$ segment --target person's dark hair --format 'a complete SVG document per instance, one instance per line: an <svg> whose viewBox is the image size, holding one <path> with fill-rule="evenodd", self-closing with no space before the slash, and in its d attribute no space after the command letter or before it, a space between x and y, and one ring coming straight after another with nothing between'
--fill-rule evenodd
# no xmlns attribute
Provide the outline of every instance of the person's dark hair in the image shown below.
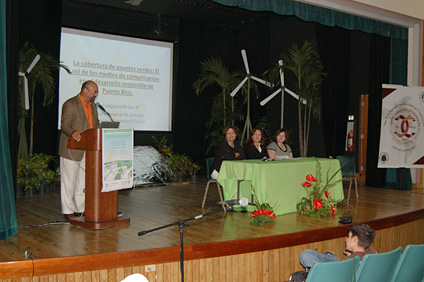
<svg viewBox="0 0 424 282"><path fill-rule="evenodd" d="M233 129L236 135L236 139L238 135L237 129L236 128L232 126L229 126L227 127L223 130L223 138L225 139L227 133L229 129Z"/></svg>
<svg viewBox="0 0 424 282"><path fill-rule="evenodd" d="M358 238L358 246L362 247L365 249L369 248L370 246L373 242L375 235L375 231L369 226L365 224L354 224L356 225L351 225L348 230L348 231L352 233L352 237L357 236Z"/></svg>
<svg viewBox="0 0 424 282"><path fill-rule="evenodd" d="M274 138L276 143L277 141L277 137L280 133L284 132L285 136L285 140L284 143L287 143L288 139L287 130L286 130L282 128L281 128L277 130Z"/></svg>
<svg viewBox="0 0 424 282"><path fill-rule="evenodd" d="M260 144L261 146L265 146L265 140L263 130L259 128L255 128L251 131L250 136L250 137L247 142L249 144L252 146L254 146L252 136L253 138L254 133L259 130L261 134L261 139Z"/></svg>

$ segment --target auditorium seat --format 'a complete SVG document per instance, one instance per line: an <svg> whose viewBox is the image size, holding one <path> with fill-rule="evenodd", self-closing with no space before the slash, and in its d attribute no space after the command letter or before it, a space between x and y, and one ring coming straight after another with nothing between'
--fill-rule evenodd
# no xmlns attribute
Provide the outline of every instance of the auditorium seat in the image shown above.
<svg viewBox="0 0 424 282"><path fill-rule="evenodd" d="M356 282L386 282L391 281L397 264L400 258L400 255L402 251L402 247L398 247L398 248L392 251L384 253L372 254L368 254L364 256L356 274L357 278Z"/></svg>
<svg viewBox="0 0 424 282"><path fill-rule="evenodd" d="M398 263L395 270L393 275L392 282L403 282L407 281L410 282L419 282L424 281L424 245L422 244L420 245L410 245L406 246Z"/></svg>
<svg viewBox="0 0 424 282"><path fill-rule="evenodd" d="M342 176L344 181L350 181L348 195L347 202L349 202L351 190L352 183L353 179L355 182L356 200L358 200L359 196L357 184L356 173L355 164L355 160L353 156L348 156L344 155L335 157L339 160L341 168Z"/></svg>
<svg viewBox="0 0 424 282"><path fill-rule="evenodd" d="M211 178L212 168L214 160L214 158L212 157L206 159L206 170L208 181L205 188L205 192L202 204L202 208L204 208L210 184L216 184L220 198L220 201L223 209L225 210L225 206L224 201L221 190L221 186L218 181Z"/></svg>
<svg viewBox="0 0 424 282"><path fill-rule="evenodd" d="M324 262L316 263L313 265L305 282L349 282L354 281L354 277L357 265L360 259L358 256L353 258L340 261L330 262Z"/></svg>

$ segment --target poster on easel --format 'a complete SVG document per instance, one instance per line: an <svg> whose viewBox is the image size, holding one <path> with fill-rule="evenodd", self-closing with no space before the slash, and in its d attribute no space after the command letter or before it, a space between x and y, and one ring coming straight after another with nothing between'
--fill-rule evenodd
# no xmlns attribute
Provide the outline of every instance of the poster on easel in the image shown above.
<svg viewBox="0 0 424 282"><path fill-rule="evenodd" d="M108 192L123 189L131 188L133 185L133 139L133 129L102 129L102 146L103 150L102 155L103 170L102 179L103 184L102 187L102 192Z"/></svg>
<svg viewBox="0 0 424 282"><path fill-rule="evenodd" d="M397 85L389 85L383 84L383 91L382 112L380 142L378 165L379 168L424 168L424 87L409 87Z"/></svg>

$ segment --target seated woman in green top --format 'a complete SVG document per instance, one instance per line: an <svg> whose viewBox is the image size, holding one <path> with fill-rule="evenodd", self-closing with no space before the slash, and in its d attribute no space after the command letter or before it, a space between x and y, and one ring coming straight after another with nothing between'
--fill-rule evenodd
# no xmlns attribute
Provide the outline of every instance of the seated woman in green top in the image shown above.
<svg viewBox="0 0 424 282"><path fill-rule="evenodd" d="M286 130L281 128L282 129L278 129L275 135L275 142L270 143L267 147L268 156L272 159L276 159L277 160L287 158L293 158L293 154L291 149L289 145L287 143L286 145L287 137L287 132Z"/></svg>

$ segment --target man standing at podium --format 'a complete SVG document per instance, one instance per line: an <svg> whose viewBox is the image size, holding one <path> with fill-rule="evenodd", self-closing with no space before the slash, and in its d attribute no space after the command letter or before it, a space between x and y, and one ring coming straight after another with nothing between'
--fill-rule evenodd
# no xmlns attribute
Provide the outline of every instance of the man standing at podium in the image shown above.
<svg viewBox="0 0 424 282"><path fill-rule="evenodd" d="M82 84L80 93L74 97L67 100L63 105L61 119L61 131L59 149L61 177L61 196L62 212L67 220L74 216L81 216L85 210L85 150L68 149L67 144L69 137L79 142L81 138L80 133L90 128L98 128L99 124L98 117L97 108L94 102L98 94L98 87L96 83L92 81L87 81Z"/></svg>

